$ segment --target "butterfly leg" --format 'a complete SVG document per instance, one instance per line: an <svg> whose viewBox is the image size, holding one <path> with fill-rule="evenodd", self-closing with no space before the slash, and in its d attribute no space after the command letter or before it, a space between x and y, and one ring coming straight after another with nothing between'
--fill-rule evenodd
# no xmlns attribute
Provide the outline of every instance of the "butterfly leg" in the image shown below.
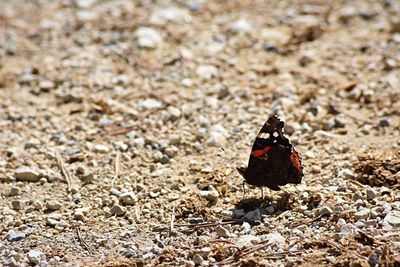
<svg viewBox="0 0 400 267"><path fill-rule="evenodd" d="M243 195L242 200L245 199L246 194L245 189L246 189L245 186L245 181L243 181Z"/></svg>

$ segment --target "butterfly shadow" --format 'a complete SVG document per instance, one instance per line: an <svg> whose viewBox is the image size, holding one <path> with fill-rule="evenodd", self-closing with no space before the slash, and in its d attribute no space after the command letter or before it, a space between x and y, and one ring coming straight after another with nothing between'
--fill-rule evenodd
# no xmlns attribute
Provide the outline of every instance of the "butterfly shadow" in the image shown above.
<svg viewBox="0 0 400 267"><path fill-rule="evenodd" d="M292 209L293 202L290 194L282 190L279 194L277 194L261 197L259 198L253 197L241 199L240 201L235 204L235 211L242 211L247 214L256 210L260 210L259 211L261 215L265 214L268 215L275 216L285 211Z"/></svg>

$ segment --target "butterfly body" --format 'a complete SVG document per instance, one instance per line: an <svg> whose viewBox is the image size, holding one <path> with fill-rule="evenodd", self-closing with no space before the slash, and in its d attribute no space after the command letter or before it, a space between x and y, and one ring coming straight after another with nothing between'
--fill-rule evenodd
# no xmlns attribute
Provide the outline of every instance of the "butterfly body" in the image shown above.
<svg viewBox="0 0 400 267"><path fill-rule="evenodd" d="M279 186L282 186L290 183L293 184L300 184L303 176L303 169L300 156L289 141L284 135L283 130L284 122L280 120L277 116L272 116L265 123L258 134L252 148L247 168L240 168L238 170L248 184L260 187L267 187L273 190L280 190Z"/></svg>

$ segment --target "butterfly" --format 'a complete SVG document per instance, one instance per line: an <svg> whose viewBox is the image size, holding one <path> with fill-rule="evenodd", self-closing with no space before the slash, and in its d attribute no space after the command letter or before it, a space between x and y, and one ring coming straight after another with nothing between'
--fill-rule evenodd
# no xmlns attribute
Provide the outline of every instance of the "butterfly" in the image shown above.
<svg viewBox="0 0 400 267"><path fill-rule="evenodd" d="M237 168L239 172L244 178L247 183L261 188L266 187L276 191L280 190L280 186L288 184L300 184L303 176L303 167L301 161L301 157L290 142L288 138L285 137L283 129L284 123L280 118L273 114L264 124L258 134L253 145L249 159L248 166L244 168Z"/></svg>

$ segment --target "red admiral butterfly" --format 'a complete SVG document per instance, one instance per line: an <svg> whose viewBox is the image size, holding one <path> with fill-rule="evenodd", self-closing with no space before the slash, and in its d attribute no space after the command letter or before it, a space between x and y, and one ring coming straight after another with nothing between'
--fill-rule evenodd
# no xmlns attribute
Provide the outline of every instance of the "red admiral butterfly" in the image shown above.
<svg viewBox="0 0 400 267"><path fill-rule="evenodd" d="M303 169L300 156L286 137L285 137L283 132L284 122L274 115L267 120L259 132L253 145L247 168L238 168L239 173L242 175L247 183L259 187L267 187L273 190L280 190L280 187L289 183L296 184L300 184L303 176Z"/></svg>

